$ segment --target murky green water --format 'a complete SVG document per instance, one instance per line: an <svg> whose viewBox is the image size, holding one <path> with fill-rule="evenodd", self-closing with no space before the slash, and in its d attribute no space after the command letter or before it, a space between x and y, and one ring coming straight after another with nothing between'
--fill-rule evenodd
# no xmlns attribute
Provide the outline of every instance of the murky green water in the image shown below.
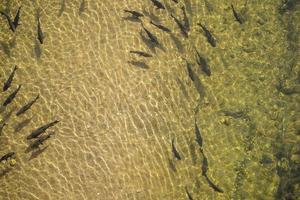
<svg viewBox="0 0 300 200"><path fill-rule="evenodd" d="M0 183L0 199L24 200L69 199L129 200L134 199L177 200L188 199L187 190L193 199L299 199L300 194L299 153L300 135L299 107L300 98L299 57L300 4L295 0L292 6L282 7L282 0L267 0L263 1L179 0L178 4L171 0L161 1L166 9L155 9L150 0L84 0L49 0L15 1L3 0L0 4L0 9L13 17L21 5L20 23L15 32L11 31L4 16L0 17L0 81L4 84L13 69L14 64L18 66L12 83L7 91L1 93L1 104L21 84L20 91L9 105L1 107L1 126L0 145L0 157L9 152L16 152L14 158L1 162ZM30 142L26 138L33 130L54 120L61 121L45 132L55 134L36 151L27 152ZM190 23L190 30L186 39L181 33L171 14L183 21L182 5L184 6ZM210 77L196 62L196 48L211 69ZM40 97L27 112L19 116L14 115L20 107L35 98L38 93ZM158 38L160 46L155 47L149 43L141 23ZM140 11L144 16L141 21L128 19L124 9ZM212 34L216 41L216 47L211 46L198 23L203 24ZM37 19L38 11L45 38L42 45L37 39ZM202 140L202 149L195 139L195 122L199 128ZM151 20L170 29L172 33L166 33L150 24ZM145 58L129 53L133 50L145 51L153 57ZM185 60L192 64L194 82L189 76ZM241 19L242 24L235 20L231 7L231 2ZM181 160L175 159L172 149L172 139Z"/></svg>

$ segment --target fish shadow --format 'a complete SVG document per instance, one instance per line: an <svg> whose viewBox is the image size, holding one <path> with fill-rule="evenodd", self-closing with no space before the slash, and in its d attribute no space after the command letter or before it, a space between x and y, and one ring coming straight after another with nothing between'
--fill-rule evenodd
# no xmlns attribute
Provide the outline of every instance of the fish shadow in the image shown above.
<svg viewBox="0 0 300 200"><path fill-rule="evenodd" d="M47 146L41 149L39 149L35 151L30 150L32 151L31 155L29 159L29 161L36 158L42 153L50 146L48 144Z"/></svg>
<svg viewBox="0 0 300 200"><path fill-rule="evenodd" d="M25 127L31 122L32 118L27 118L29 119L26 119L18 123L14 128L14 132L16 133L20 131Z"/></svg>
<svg viewBox="0 0 300 200"><path fill-rule="evenodd" d="M8 121L12 114L16 109L16 107L13 108L8 112L4 114L2 120L1 121L5 123L6 122Z"/></svg>
<svg viewBox="0 0 300 200"><path fill-rule="evenodd" d="M0 48L9 58L11 55L11 50L9 44L5 43L4 41L0 41Z"/></svg>
<svg viewBox="0 0 300 200"><path fill-rule="evenodd" d="M153 42L148 38L142 34L142 31L140 31L140 35L142 39L142 40L145 44L150 50L152 53L156 54L156 48L157 48L165 52L166 52L165 48L160 44L157 44Z"/></svg>
<svg viewBox="0 0 300 200"><path fill-rule="evenodd" d="M35 40L34 53L37 60L39 60L42 54L42 50L40 42L36 39Z"/></svg>
<svg viewBox="0 0 300 200"><path fill-rule="evenodd" d="M133 16L129 16L127 17L122 17L123 20L134 22L143 22L138 18Z"/></svg>
<svg viewBox="0 0 300 200"><path fill-rule="evenodd" d="M7 168L0 171L0 178L4 177L6 174L10 172L13 168Z"/></svg>
<svg viewBox="0 0 300 200"><path fill-rule="evenodd" d="M149 65L148 66L145 62L139 61L128 61L128 63L137 67L144 69L149 69L150 68Z"/></svg>
<svg viewBox="0 0 300 200"><path fill-rule="evenodd" d="M171 33L170 36L176 47L181 54L182 52L183 54L184 50L183 46L181 42L175 35Z"/></svg>
<svg viewBox="0 0 300 200"><path fill-rule="evenodd" d="M160 18L156 16L152 13L149 12L144 9L142 10L144 11L142 11L145 16L149 18L153 21L157 23L160 22Z"/></svg>
<svg viewBox="0 0 300 200"><path fill-rule="evenodd" d="M173 160L169 158L168 159L168 163L170 168L173 172L177 172L176 166Z"/></svg>

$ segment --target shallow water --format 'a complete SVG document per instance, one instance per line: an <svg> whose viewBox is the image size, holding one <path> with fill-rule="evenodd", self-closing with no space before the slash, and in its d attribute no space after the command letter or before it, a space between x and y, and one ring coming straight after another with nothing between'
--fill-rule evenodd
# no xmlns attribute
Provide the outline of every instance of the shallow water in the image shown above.
<svg viewBox="0 0 300 200"><path fill-rule="evenodd" d="M1 116L7 120L0 137L0 156L10 151L16 152L16 157L8 162L1 162L0 199L42 199L79 199L122 200L141 199L187 200L186 187L194 199L285 199L288 195L299 196L299 129L299 56L300 8L298 3L292 9L279 11L282 0L248 1L227 1L182 0L177 5L172 1L163 0L166 10L156 10L150 1L134 0L98 0L89 1L75 0L13 1L5 0L0 3L0 8L13 15L22 4L20 24L15 33L10 30L4 17L0 17L0 45L1 83L5 82L15 64L19 67L9 90L1 93L1 103L19 84L23 86L14 101L5 108L1 108ZM26 138L32 130L55 119L61 120L56 126L49 129L48 133L55 132L55 136L43 145L46 149L33 154L25 152L29 143ZM127 15L122 9L138 10L146 15L142 20L146 27L158 37L161 47L154 48L144 43L140 33L142 29L140 23L124 19ZM191 25L188 39L184 38L170 15L182 16L181 5L185 5ZM206 76L195 62L195 48L205 57L211 69L211 76ZM15 116L15 111L38 94L40 98L25 115ZM215 192L202 174L202 166L204 155L208 162L208 178L224 192ZM208 43L198 22L205 25L216 38L217 46L213 47ZM193 83L188 75L185 59L193 63L193 70L200 81L198 85ZM37 40L37 13L38 9L45 40L41 46ZM166 26L172 30L172 34L164 33L149 24L150 19ZM195 118L203 140L203 154L195 140ZM130 50L142 50L154 56L150 58L141 58L129 53ZM230 7L231 2L245 22L241 25L235 20ZM177 161L172 154L172 138L182 159ZM147 67L132 66L128 61L144 62ZM148 37L142 32L143 38Z"/></svg>

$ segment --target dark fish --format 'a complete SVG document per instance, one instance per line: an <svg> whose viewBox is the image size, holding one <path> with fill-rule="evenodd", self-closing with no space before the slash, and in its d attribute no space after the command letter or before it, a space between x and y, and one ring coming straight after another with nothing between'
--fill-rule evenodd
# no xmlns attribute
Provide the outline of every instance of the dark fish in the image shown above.
<svg viewBox="0 0 300 200"><path fill-rule="evenodd" d="M187 188L188 187L185 187L186 195L187 193L188 200L193 200L193 199Z"/></svg>
<svg viewBox="0 0 300 200"><path fill-rule="evenodd" d="M13 24L15 28L16 29L19 24L20 26L19 22L20 16L21 7L23 6L20 6L14 19Z"/></svg>
<svg viewBox="0 0 300 200"><path fill-rule="evenodd" d="M15 73L15 72L18 68L17 65L15 65L13 70L7 80L4 84L3 89L3 91L6 91L10 86L13 80Z"/></svg>
<svg viewBox="0 0 300 200"><path fill-rule="evenodd" d="M200 131L195 121L195 131L196 141L199 145L201 149L203 146L203 141L201 136Z"/></svg>
<svg viewBox="0 0 300 200"><path fill-rule="evenodd" d="M202 176L206 176L208 169L208 161L202 150L201 151L203 156L202 165Z"/></svg>
<svg viewBox="0 0 300 200"><path fill-rule="evenodd" d="M60 121L56 120L40 127L33 131L31 133L28 137L27 135L27 140L38 137L40 135L43 133L49 128L53 126Z"/></svg>
<svg viewBox="0 0 300 200"><path fill-rule="evenodd" d="M188 73L188 75L193 82L194 80L194 72L192 70L192 64L190 63L186 60L186 64Z"/></svg>
<svg viewBox="0 0 300 200"><path fill-rule="evenodd" d="M124 12L130 13L133 17L137 18L145 16L141 13L136 11L126 10L125 8Z"/></svg>
<svg viewBox="0 0 300 200"><path fill-rule="evenodd" d="M39 97L39 95L37 95L33 100L26 104L17 111L16 116L18 116L24 113L29 109L30 109L32 105L36 102Z"/></svg>
<svg viewBox="0 0 300 200"><path fill-rule="evenodd" d="M214 191L221 193L224 193L224 191L212 182L207 176L206 174L205 176L207 181L210 187L211 187L215 190Z"/></svg>
<svg viewBox="0 0 300 200"><path fill-rule="evenodd" d="M136 54L140 56L147 57L152 57L152 55L145 52L139 51L130 51L130 53Z"/></svg>
<svg viewBox="0 0 300 200"><path fill-rule="evenodd" d="M145 63L141 61L128 61L128 63L140 68L145 69L149 69L149 66Z"/></svg>
<svg viewBox="0 0 300 200"><path fill-rule="evenodd" d="M0 11L0 15L1 14L7 19L8 23L9 26L12 31L15 32L16 31L16 27L15 27L14 23L8 14L2 11Z"/></svg>
<svg viewBox="0 0 300 200"><path fill-rule="evenodd" d="M151 19L150 23L160 29L168 33L172 32L171 31L170 29L162 25L154 23Z"/></svg>
<svg viewBox="0 0 300 200"><path fill-rule="evenodd" d="M216 47L216 41L212 34L211 33L205 26L200 23L197 24L202 28L204 32L208 42L209 42L212 47Z"/></svg>
<svg viewBox="0 0 300 200"><path fill-rule="evenodd" d="M171 16L174 20L180 29L183 36L187 38L188 36L188 34L183 24L174 16L173 15L172 13Z"/></svg>
<svg viewBox="0 0 300 200"><path fill-rule="evenodd" d="M157 9L165 9L164 5L160 2L157 0L151 0L151 1L154 5L154 7L155 5Z"/></svg>
<svg viewBox="0 0 300 200"><path fill-rule="evenodd" d="M38 30L37 28L38 39L41 45L42 44L43 44L44 39L45 37L41 27L40 21L40 17L38 17Z"/></svg>
<svg viewBox="0 0 300 200"><path fill-rule="evenodd" d="M1 162L5 160L7 160L11 158L15 155L15 152L10 152L6 154L0 158L0 162Z"/></svg>
<svg viewBox="0 0 300 200"><path fill-rule="evenodd" d="M143 24L142 23L142 27L147 34L150 40L154 43L158 45L159 45L159 43L157 37L153 35L150 31L145 28Z"/></svg>
<svg viewBox="0 0 300 200"><path fill-rule="evenodd" d="M174 155L177 160L181 160L181 157L175 146L174 141L174 139L172 139L172 151Z"/></svg>
<svg viewBox="0 0 300 200"><path fill-rule="evenodd" d="M187 33L188 32L190 31L190 26L189 19L188 19L186 11L184 6L181 7L181 8L183 12L184 18L183 20L184 24L183 25Z"/></svg>
<svg viewBox="0 0 300 200"><path fill-rule="evenodd" d="M6 99L3 104L3 106L6 106L11 103L19 91L21 87L21 85L19 85L17 89L12 92Z"/></svg>
<svg viewBox="0 0 300 200"><path fill-rule="evenodd" d="M232 11L234 16L237 22L238 21L241 25L243 23L240 17L234 8L232 4L231 5Z"/></svg>
<svg viewBox="0 0 300 200"><path fill-rule="evenodd" d="M43 144L43 142L44 142L51 137L51 135L55 134L53 133L48 133L50 134L46 135L40 137L31 144L30 147L31 149L35 149L39 147L39 146Z"/></svg>
<svg viewBox="0 0 300 200"><path fill-rule="evenodd" d="M197 61L198 65L200 66L202 71L208 76L211 76L211 70L204 57L203 58L197 50L196 49L197 57L198 57L196 61Z"/></svg>
<svg viewBox="0 0 300 200"><path fill-rule="evenodd" d="M179 3L179 1L177 0L171 0L174 1L172 2Z"/></svg>

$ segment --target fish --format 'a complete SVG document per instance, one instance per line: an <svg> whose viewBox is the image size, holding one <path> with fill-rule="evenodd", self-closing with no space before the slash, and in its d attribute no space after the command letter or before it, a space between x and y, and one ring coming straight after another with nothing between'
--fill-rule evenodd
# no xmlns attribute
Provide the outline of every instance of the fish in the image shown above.
<svg viewBox="0 0 300 200"><path fill-rule="evenodd" d="M8 14L3 11L0 11L0 15L1 14L7 19L10 30L14 32L16 31L16 27L15 27L14 23Z"/></svg>
<svg viewBox="0 0 300 200"><path fill-rule="evenodd" d="M196 60L198 64L201 68L201 69L207 76L211 76L211 71L210 67L207 63L207 62L204 57L200 55L200 54L196 49L197 56L198 58Z"/></svg>
<svg viewBox="0 0 300 200"><path fill-rule="evenodd" d="M192 64L190 63L186 60L186 64L189 78L193 81L194 81L194 73L192 69Z"/></svg>
<svg viewBox="0 0 300 200"><path fill-rule="evenodd" d="M224 191L216 185L209 179L207 175L205 175L207 181L210 187L214 189L214 191L221 193L224 193Z"/></svg>
<svg viewBox="0 0 300 200"><path fill-rule="evenodd" d="M206 176L208 169L208 161L205 155L204 154L202 148L201 151L203 156L202 165L201 170L202 168L202 176Z"/></svg>
<svg viewBox="0 0 300 200"><path fill-rule="evenodd" d="M18 88L13 91L6 99L3 104L3 106L6 106L11 103L21 88L21 85L19 85Z"/></svg>
<svg viewBox="0 0 300 200"><path fill-rule="evenodd" d="M130 51L130 53L140 55L138 56L148 57L152 57L152 55L148 53L140 51Z"/></svg>
<svg viewBox="0 0 300 200"><path fill-rule="evenodd" d="M216 47L216 41L214 37L211 33L205 26L200 23L197 24L202 28L204 32L208 42L209 42L212 47Z"/></svg>
<svg viewBox="0 0 300 200"><path fill-rule="evenodd" d="M202 150L203 144L203 140L200 133L200 130L197 125L195 121L195 131L196 141L199 145Z"/></svg>
<svg viewBox="0 0 300 200"><path fill-rule="evenodd" d="M154 5L154 7L155 5L157 9L165 9L164 5L160 2L157 0L151 0L151 1Z"/></svg>
<svg viewBox="0 0 300 200"><path fill-rule="evenodd" d="M10 152L6 154L0 158L0 162L4 161L5 159L6 161L11 158L15 155L15 152Z"/></svg>
<svg viewBox="0 0 300 200"><path fill-rule="evenodd" d="M152 43L154 43L158 45L159 45L159 43L157 37L150 32L150 31L145 28L143 24L142 23L142 27L147 34Z"/></svg>
<svg viewBox="0 0 300 200"><path fill-rule="evenodd" d="M180 2L177 0L172 0L173 2L177 4L178 3Z"/></svg>
<svg viewBox="0 0 300 200"><path fill-rule="evenodd" d="M51 122L40 127L31 132L31 134L27 136L27 140L29 140L37 137L43 133L49 128L53 126L59 122L59 120L54 120L56 121Z"/></svg>
<svg viewBox="0 0 300 200"><path fill-rule="evenodd" d="M231 4L232 11L234 16L237 22L238 21L241 25L243 23L242 20L234 8L235 7Z"/></svg>
<svg viewBox="0 0 300 200"><path fill-rule="evenodd" d="M174 141L174 139L172 139L172 151L174 155L177 160L181 160L181 157L175 146Z"/></svg>
<svg viewBox="0 0 300 200"><path fill-rule="evenodd" d="M50 133L46 135L40 137L36 140L29 146L31 150L32 149L35 149L39 147L41 145L53 135L54 135L54 133Z"/></svg>
<svg viewBox="0 0 300 200"><path fill-rule="evenodd" d="M187 188L188 187L185 187L186 195L187 193L188 200L193 200L193 199Z"/></svg>
<svg viewBox="0 0 300 200"><path fill-rule="evenodd" d="M44 39L45 37L41 27L40 18L38 15L38 21L37 19L38 23L37 33L38 35L38 39L41 45L42 43L43 45Z"/></svg>
<svg viewBox="0 0 300 200"><path fill-rule="evenodd" d="M8 78L7 81L6 80L3 86L3 91L5 91L10 87L14 77L15 73L18 68L17 65L15 65L12 72L11 73Z"/></svg>
<svg viewBox="0 0 300 200"><path fill-rule="evenodd" d="M151 20L150 23L151 24L160 29L163 31L168 32L166 33L171 33L171 30L168 28L162 25L158 24L157 24Z"/></svg>
<svg viewBox="0 0 300 200"><path fill-rule="evenodd" d="M190 26L189 19L188 19L186 11L184 6L182 6L181 9L182 9L184 18L183 21L184 22L183 25L187 33L188 32L190 31Z"/></svg>
<svg viewBox="0 0 300 200"><path fill-rule="evenodd" d="M19 24L20 26L19 22L20 18L20 12L22 7L21 5L18 9L17 13L14 19L13 24L15 28L16 29Z"/></svg>
<svg viewBox="0 0 300 200"><path fill-rule="evenodd" d="M188 36L188 34L183 24L172 14L171 15L171 16L174 20L180 29L183 36L187 38Z"/></svg>
<svg viewBox="0 0 300 200"><path fill-rule="evenodd" d="M129 13L133 16L131 17L140 18L138 17L142 17L145 16L141 13L137 11L133 11L124 9L124 12Z"/></svg>
<svg viewBox="0 0 300 200"><path fill-rule="evenodd" d="M17 111L16 116L18 116L24 113L29 109L30 109L33 104L39 99L39 95L37 95L33 100L23 106Z"/></svg>

